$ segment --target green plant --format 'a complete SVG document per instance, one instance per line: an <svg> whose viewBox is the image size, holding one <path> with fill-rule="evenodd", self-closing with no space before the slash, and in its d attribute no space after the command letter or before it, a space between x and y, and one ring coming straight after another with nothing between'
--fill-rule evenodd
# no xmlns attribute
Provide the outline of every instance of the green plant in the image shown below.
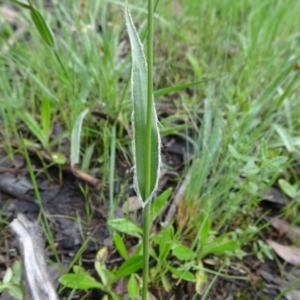
<svg viewBox="0 0 300 300"><path fill-rule="evenodd" d="M141 254L137 253L129 257L122 239L119 235L115 233L114 238L115 245L119 252L125 260L123 264L119 268L115 268L112 270L108 270L106 265L107 255L107 248L103 248L99 250L96 257L94 266L100 281L100 282L94 278L83 268L77 265L73 266L73 273L69 273L62 276L59 280L62 285L77 290L84 289L97 288L101 290L112 297L112 299L124 299L112 291L113 284L123 277L130 276L130 279L128 283L128 291L130 296L135 295L139 293L139 288L136 282L135 277L139 278L136 272L142 268L143 258ZM143 232L139 227L140 233ZM128 225L128 221L126 221L126 225ZM105 299L105 295L103 299Z"/></svg>
<svg viewBox="0 0 300 300"><path fill-rule="evenodd" d="M138 269L142 267L142 257L135 256L130 259L123 264L119 269L114 272L107 270L105 263L105 257L107 254L107 248L102 248L97 254L95 263L94 265L98 275L101 280L101 283L91 276L89 272L82 267L75 265L73 268L73 273L65 274L59 279L60 283L67 287L77 290L83 290L95 288L100 290L106 293L103 299L107 299L106 298L108 294L112 299L121 299L123 298L112 291L112 284L116 282L120 278L124 276L129 275Z"/></svg>
<svg viewBox="0 0 300 300"><path fill-rule="evenodd" d="M41 117L41 125L35 119L29 112L25 111L20 111L19 114L21 118L31 133L38 139L42 146L41 148L39 144L27 139L23 139L27 147L33 147L37 152L42 149L46 151L50 155L52 160L54 164L62 165L66 163L66 156L61 152L51 151L51 146L55 146L55 143L59 143L59 140L54 140L54 143L50 141L51 127L52 118L51 111L51 101L46 96L42 101L40 113Z"/></svg>
<svg viewBox="0 0 300 300"><path fill-rule="evenodd" d="M131 80L133 108L133 128L134 134L133 147L133 151L135 174L135 189L139 198L143 203L143 285L142 300L148 300L149 241L151 203L153 195L156 191L159 176L160 164L160 138L157 123L157 118L153 98L153 30L154 4L154 0L148 0L147 47L147 62L144 55L142 44L135 28L127 4L125 7L125 15L128 32L131 44L132 56L132 65Z"/></svg>
<svg viewBox="0 0 300 300"><path fill-rule="evenodd" d="M12 267L7 268L7 269L3 278L0 282L0 293L7 289L9 294L15 299L20 300L24 299L24 289L22 285L21 286L22 271L22 267L20 261L15 261L12 266Z"/></svg>
<svg viewBox="0 0 300 300"><path fill-rule="evenodd" d="M51 158L53 162L57 164L62 165L66 163L66 157L63 153L59 152L52 152L49 147L54 145L50 143L50 134L52 122L52 116L53 98L52 100L48 97L43 97L41 101L40 118L40 124L36 121L34 117L28 111L20 110L19 114L22 120L30 131L39 141L42 145L43 149L50 153ZM33 6L32 1L28 0L29 4L24 3L17 0L11 0L11 2L25 9L29 10L31 18L36 28L46 45L52 48L55 46L55 42L54 37L50 29L47 25L42 15L37 8ZM38 149L40 148L38 144L36 144L29 140L25 140L25 143L29 146L33 146ZM61 67L65 71L64 67L55 49L54 50L55 56L59 62ZM57 143L59 141L53 141Z"/></svg>
<svg viewBox="0 0 300 300"><path fill-rule="evenodd" d="M253 243L253 251L257 258L263 262L264 262L264 258L266 257L271 260L273 260L272 249L272 247L261 240L256 241L258 242Z"/></svg>
<svg viewBox="0 0 300 300"><path fill-rule="evenodd" d="M186 163L186 171L194 174L184 200L190 207L191 216L185 224L188 229L175 227L166 229L176 243L175 254L192 239L195 250L199 245L199 234L205 214L209 215L212 225L207 243L219 236L215 232L227 233L238 227L244 230L236 239L243 245L253 245L253 240L260 229L250 231L256 217L254 212L262 196L273 183L278 183L285 194L292 198L285 210L287 214L291 213L298 219L299 182L296 169L293 177L284 170L294 170L295 158L299 153L299 112L297 98L299 86L299 69L293 67L299 58L298 36L300 3L296 0L275 2L256 0L235 1L231 6L225 1L201 1L188 0L181 2L168 1L156 9L155 20L157 29L156 34L155 97L165 95L159 107L162 117L160 135L179 134L195 146L192 167ZM111 204L122 197L126 188L126 183L116 196L114 184L114 164L120 161L114 159L114 151L119 160L121 151L127 166L132 163L128 148L130 140L124 129L128 125L131 106L127 96L130 57L127 53L127 40L124 34L122 18L123 1L84 1L89 8L81 9L78 1L58 1L51 14L43 10L44 1L33 1L58 35L55 47L65 70L54 55L50 55L53 49L45 45L42 35L28 33L29 39L15 38L15 32L4 22L5 33L0 37L3 44L7 45L8 38L14 38L15 43L0 57L1 75L0 87L2 96L0 119L1 133L5 140L4 144L12 159L16 150L10 144L19 131L19 111L27 111L41 127L41 100L47 97L51 102L51 115L67 129L67 134L75 129L78 116L88 108L92 112L95 108L117 120L115 136L108 121L98 122L91 113L82 131L76 134L82 139L70 139L71 148L77 148L82 170L88 172L96 167L103 183L109 181L109 196ZM168 264L155 259L167 245L153 242L156 236L150 238L152 261L155 267L150 270L149 281L156 279L159 286L163 281L165 289L170 288ZM147 31L145 2L138 1L130 5L142 40ZM39 144L57 145L47 137L41 140L27 124L26 126ZM188 264L174 256L172 248L167 256L169 263ZM131 286L142 285L138 272L130 275ZM36 10L25 4L27 14L20 16L25 25L27 20ZM198 87L199 78L219 78ZM143 233L139 227L132 235L141 243ZM102 201L107 201L107 192L104 188L100 195ZM79 251L70 266L79 261L83 251ZM157 269L162 270L161 282L156 276ZM125 230L120 236L126 246L126 234ZM132 225L116 220L120 227ZM199 264L203 274L211 272ZM235 255L242 259L243 252L235 251ZM101 27L101 35L93 25ZM288 187L282 180L289 183L293 188ZM195 84L181 84L187 81ZM220 276L220 269L214 276Z"/></svg>
<svg viewBox="0 0 300 300"><path fill-rule="evenodd" d="M112 285L118 280L123 277L129 276L128 287L128 294L134 299L139 293L140 295L141 285L137 283L141 281L137 272L142 268L143 261L141 244L143 231L141 227L126 219L111 219L108 224L110 228L116 231L113 235L114 244L120 255L124 259L124 263L118 268L108 270L106 266L107 253L107 249L103 248L99 250L96 257L95 266L100 282L94 278L86 271L81 267L73 266L73 273L67 273L60 278L60 283L64 286L74 289L78 289L99 288L108 294L114 299L118 299L119 296L112 291ZM153 222L166 202L169 198L172 190L168 189L154 200L150 213L150 221ZM121 236L117 232L129 235L138 239L139 245L136 249L135 253L130 256L127 251L126 246ZM153 249L151 252L154 255Z"/></svg>
<svg viewBox="0 0 300 300"><path fill-rule="evenodd" d="M300 201L300 185L298 181L295 182L295 184L291 184L286 180L282 178L278 179L278 184L281 189L281 190L286 196L290 198L290 202L289 200L287 204L283 209L285 217L292 217L292 223L297 223L299 219L299 215Z"/></svg>
<svg viewBox="0 0 300 300"><path fill-rule="evenodd" d="M236 254L240 249L240 245L233 233L227 233L217 236L211 231L211 218L207 215L203 215L203 217L196 241L197 242L188 247L180 242L181 238L180 234L175 232L172 224L163 229L157 234L150 237L149 250L152 262L149 274L149 283L156 283L160 282L166 291L170 291L174 283L170 282L170 274L177 283L183 280L196 283L197 293L201 294L207 278L207 271L203 266L202 261L209 255L225 255L229 257ZM135 299L140 295L141 287L141 279L138 272L142 267L142 262L143 258L142 253L142 237L143 231L141 227L126 219L111 219L109 222L109 227L116 231L113 236L114 244L120 256L124 259L124 263L120 267L108 270L106 265L107 255L107 248L100 249L96 257L95 268L99 277L100 282L95 279L87 271L81 272L78 276L78 267L72 269L74 273L65 274L60 278L60 282L67 287L75 289L99 288L115 299L119 297L112 290L112 285L117 281L123 277L129 277L127 289L131 299ZM156 199L153 203L150 214L150 220L152 223L157 214L169 198L171 190L167 190ZM133 254L128 253L125 242L119 233L131 236L138 239L137 245Z"/></svg>

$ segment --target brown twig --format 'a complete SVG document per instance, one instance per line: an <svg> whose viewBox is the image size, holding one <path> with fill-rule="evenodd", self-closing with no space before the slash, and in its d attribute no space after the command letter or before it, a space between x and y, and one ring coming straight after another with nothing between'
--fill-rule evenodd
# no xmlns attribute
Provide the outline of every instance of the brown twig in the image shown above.
<svg viewBox="0 0 300 300"><path fill-rule="evenodd" d="M100 180L93 176L74 167L72 168L68 166L65 164L66 165L62 165L62 170L65 172L73 174L74 176L83 181L86 182L94 187L98 190L102 187ZM27 146L27 151L31 154L36 155L40 155L43 159L49 163L54 163L54 162L51 156L47 151L31 146ZM13 147L19 147L20 145L16 142L12 142Z"/></svg>

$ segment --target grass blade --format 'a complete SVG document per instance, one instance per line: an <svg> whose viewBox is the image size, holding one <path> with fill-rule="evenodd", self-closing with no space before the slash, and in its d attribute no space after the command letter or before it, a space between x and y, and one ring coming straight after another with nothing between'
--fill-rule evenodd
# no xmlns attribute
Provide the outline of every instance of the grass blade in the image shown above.
<svg viewBox="0 0 300 300"><path fill-rule="evenodd" d="M181 84L164 88L158 90L154 92L154 97L158 97L183 90L187 88L192 87L199 84L212 80L218 79L223 76L217 76L219 77L214 77L188 83Z"/></svg>
<svg viewBox="0 0 300 300"><path fill-rule="evenodd" d="M75 122L74 126L72 130L71 139L71 153L70 155L71 169L79 163L80 153L80 139L82 127L82 124L85 117L89 111L89 109L85 109L84 111L80 113Z"/></svg>
<svg viewBox="0 0 300 300"><path fill-rule="evenodd" d="M43 148L47 150L48 146L48 141L47 136L46 138L43 134L42 128L41 130L40 126L32 115L26 111L22 112L20 112L20 116L28 128L38 139L41 143L43 147Z"/></svg>
<svg viewBox="0 0 300 300"><path fill-rule="evenodd" d="M54 45L54 38L52 33L50 29L47 25L43 17L39 11L31 5L30 12L31 17L38 31L45 43L51 47L55 46Z"/></svg>
<svg viewBox="0 0 300 300"><path fill-rule="evenodd" d="M42 100L41 109L41 120L43 135L45 137L49 137L50 133L51 125L51 105L50 101L48 97L46 97Z"/></svg>

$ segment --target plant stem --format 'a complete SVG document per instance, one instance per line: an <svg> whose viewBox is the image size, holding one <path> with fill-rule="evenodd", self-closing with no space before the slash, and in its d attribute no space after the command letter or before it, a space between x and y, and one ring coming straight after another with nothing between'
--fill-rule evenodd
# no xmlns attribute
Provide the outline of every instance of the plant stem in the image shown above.
<svg viewBox="0 0 300 300"><path fill-rule="evenodd" d="M150 220L151 202L149 201L145 206L143 210L143 276L142 295L142 299L144 300L148 300L148 282L149 262L149 244L150 224Z"/></svg>
<svg viewBox="0 0 300 300"><path fill-rule="evenodd" d="M145 190L144 201L147 201L151 193L151 138L152 123L153 111L153 24L154 4L154 0L148 0L148 25L147 48L148 79L147 100L147 130L146 141L147 145L146 150L146 186ZM142 300L148 300L148 284L149 262L149 246L150 224L150 216L151 200L147 202L144 208L143 215L143 277Z"/></svg>
<svg viewBox="0 0 300 300"><path fill-rule="evenodd" d="M109 183L109 192L110 212L110 218L112 219L114 216L114 190L115 170L115 163L116 143L116 127L117 126L113 125L111 137L110 154L110 164Z"/></svg>

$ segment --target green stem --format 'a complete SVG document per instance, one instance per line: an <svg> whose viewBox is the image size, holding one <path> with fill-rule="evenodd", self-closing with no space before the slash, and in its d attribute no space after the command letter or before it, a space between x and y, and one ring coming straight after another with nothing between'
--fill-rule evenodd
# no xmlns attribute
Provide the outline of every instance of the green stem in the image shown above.
<svg viewBox="0 0 300 300"><path fill-rule="evenodd" d="M144 201L147 201L151 193L151 132L152 128L153 106L153 24L154 4L154 0L148 0L148 25L147 48L148 79L147 100L147 124L146 145L147 143L146 152L146 185L145 190ZM142 300L148 300L148 284L149 262L149 246L150 224L150 216L151 200L144 206L143 217L143 277Z"/></svg>
<svg viewBox="0 0 300 300"><path fill-rule="evenodd" d="M142 295L142 299L144 300L148 300L148 282L149 262L149 245L150 225L150 220L151 202L148 202L145 206L143 212L143 276Z"/></svg>
<svg viewBox="0 0 300 300"><path fill-rule="evenodd" d="M58 50L54 50L54 54L64 74L67 80L71 83L73 83L70 80L69 76L63 63L57 51Z"/></svg>
<svg viewBox="0 0 300 300"><path fill-rule="evenodd" d="M110 154L110 165L109 184L109 191L110 211L110 218L113 219L114 215L114 190L115 170L115 164L116 144L116 125L113 125L111 137Z"/></svg>

